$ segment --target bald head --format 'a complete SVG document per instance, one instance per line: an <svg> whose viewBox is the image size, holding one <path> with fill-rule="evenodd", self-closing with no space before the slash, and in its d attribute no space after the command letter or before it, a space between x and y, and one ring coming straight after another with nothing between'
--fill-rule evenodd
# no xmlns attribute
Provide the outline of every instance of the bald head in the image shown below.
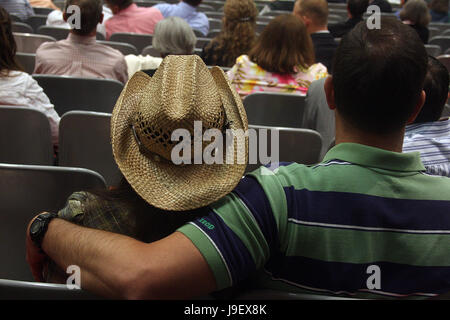
<svg viewBox="0 0 450 320"><path fill-rule="evenodd" d="M293 14L300 18L304 22L307 27L309 32L312 32L309 30L313 29L317 31L316 29L322 29L327 27L328 17L328 4L326 0L297 0L294 6Z"/></svg>

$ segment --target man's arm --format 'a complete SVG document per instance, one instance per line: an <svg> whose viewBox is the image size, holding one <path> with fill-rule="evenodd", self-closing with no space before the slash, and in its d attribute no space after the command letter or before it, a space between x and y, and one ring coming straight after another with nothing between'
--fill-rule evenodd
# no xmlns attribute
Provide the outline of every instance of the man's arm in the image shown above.
<svg viewBox="0 0 450 320"><path fill-rule="evenodd" d="M191 241L181 233L177 232L159 241L147 244L125 236L108 232L78 226L61 219L53 219L50 223L42 244L43 251L64 270L70 265L77 265L81 270L81 288L96 294L112 298L141 299L163 299L190 298L204 295L215 290L216 286L215 280L209 266L201 254ZM27 250L28 260L35 274L39 274L39 265L33 265L33 258L29 255L33 250L31 242L27 241Z"/></svg>

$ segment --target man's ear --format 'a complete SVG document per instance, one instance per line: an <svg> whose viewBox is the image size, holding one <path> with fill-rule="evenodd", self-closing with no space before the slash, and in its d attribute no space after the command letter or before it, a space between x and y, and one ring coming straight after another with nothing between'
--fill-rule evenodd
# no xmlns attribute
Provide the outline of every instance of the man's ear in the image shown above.
<svg viewBox="0 0 450 320"><path fill-rule="evenodd" d="M333 84L332 77L331 75L327 77L324 83L324 89L326 97L327 102L330 109L332 110L336 109L334 94L334 89Z"/></svg>
<svg viewBox="0 0 450 320"><path fill-rule="evenodd" d="M413 112L409 118L407 122L407 124L411 124L413 123L420 112L425 102L426 96L426 94L424 90L422 90L417 103L415 107Z"/></svg>
<svg viewBox="0 0 450 320"><path fill-rule="evenodd" d="M103 23L104 16L103 12L100 16L98 23L101 24Z"/></svg>
<svg viewBox="0 0 450 320"><path fill-rule="evenodd" d="M66 23L68 19L68 18L67 14L64 10L63 15L63 19Z"/></svg>

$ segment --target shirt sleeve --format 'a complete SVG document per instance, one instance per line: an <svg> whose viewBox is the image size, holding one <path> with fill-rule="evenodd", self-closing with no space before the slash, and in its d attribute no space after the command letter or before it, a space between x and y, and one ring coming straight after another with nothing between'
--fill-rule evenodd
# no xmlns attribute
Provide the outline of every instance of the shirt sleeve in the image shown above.
<svg viewBox="0 0 450 320"><path fill-rule="evenodd" d="M128 80L128 69L125 57L124 57L118 61L114 69L114 71L116 75L117 80L120 81L125 84Z"/></svg>
<svg viewBox="0 0 450 320"><path fill-rule="evenodd" d="M52 141L54 145L58 145L59 125L60 117L56 111L41 87L39 85L32 77L27 75L27 81L24 94L30 102L30 106L44 113L47 117L49 121L52 135Z"/></svg>
<svg viewBox="0 0 450 320"><path fill-rule="evenodd" d="M210 267L215 277L218 290L232 286L247 278L265 265L274 250L278 250L279 246L278 226L273 212L271 203L262 187L255 177L248 176L243 178L233 192L211 206L211 210L207 216L198 219L182 227L178 230L190 239L203 255Z"/></svg>
<svg viewBox="0 0 450 320"><path fill-rule="evenodd" d="M164 17L165 19L168 16L169 12L170 5L162 3L163 4L158 4L152 7L158 9Z"/></svg>

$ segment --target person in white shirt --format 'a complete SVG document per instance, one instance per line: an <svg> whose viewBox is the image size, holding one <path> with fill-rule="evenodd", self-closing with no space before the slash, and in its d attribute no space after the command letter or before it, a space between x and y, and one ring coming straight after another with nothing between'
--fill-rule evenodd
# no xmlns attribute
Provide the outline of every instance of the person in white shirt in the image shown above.
<svg viewBox="0 0 450 320"><path fill-rule="evenodd" d="M46 25L49 26L59 27L63 28L70 29L70 25L64 20L63 16L63 12L60 10L55 10L51 12L47 15ZM104 25L107 20L113 16L111 9L110 9L105 5L103 5L103 21L97 25L97 32L102 34L102 35L106 37L106 32L105 25Z"/></svg>
<svg viewBox="0 0 450 320"><path fill-rule="evenodd" d="M16 44L11 29L11 20L6 10L0 7L0 21L4 21L0 25L0 48L1 52L0 59L0 109L2 105L28 107L35 109L42 112L48 117L52 134L52 141L55 146L58 142L58 129L60 118L50 101L36 81L31 76L24 72L15 57L16 51Z"/></svg>

